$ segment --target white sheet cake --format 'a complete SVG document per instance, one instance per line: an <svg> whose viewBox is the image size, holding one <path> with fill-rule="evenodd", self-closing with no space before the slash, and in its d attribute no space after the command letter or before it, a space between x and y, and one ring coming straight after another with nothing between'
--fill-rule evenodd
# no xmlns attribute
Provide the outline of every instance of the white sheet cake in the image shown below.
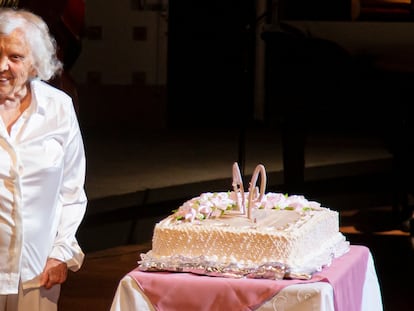
<svg viewBox="0 0 414 311"><path fill-rule="evenodd" d="M259 165L253 175L249 191L244 192L236 162L233 168L233 191L225 192L205 193L184 203L172 214L155 225L152 242L152 249L146 254L142 254L141 270L152 270L187 271L199 273L239 277L249 275L255 277L264 277L262 271L272 278L279 278L303 275L308 277L314 272L331 263L332 259L348 252L349 244L339 229L339 213L321 206L318 202L310 201L300 195L287 195L280 193L264 193L266 180L263 166ZM260 193L255 186L257 178L261 172L262 177ZM277 274L268 273L271 268L277 269Z"/></svg>

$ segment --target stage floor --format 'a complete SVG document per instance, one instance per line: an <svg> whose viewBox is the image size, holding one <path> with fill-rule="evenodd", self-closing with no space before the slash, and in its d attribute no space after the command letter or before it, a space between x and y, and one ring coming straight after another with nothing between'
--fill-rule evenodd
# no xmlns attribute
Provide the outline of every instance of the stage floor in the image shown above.
<svg viewBox="0 0 414 311"><path fill-rule="evenodd" d="M251 174L258 163L264 164L268 173L268 186L273 192L283 183L282 172L281 141L278 133L259 128L247 131L244 145L240 146L240 132L235 130L221 131L158 131L149 133L130 131L121 133L101 132L86 133L85 139L88 161L87 190L90 202L87 216L79 231L78 237L86 253L85 265L76 273L70 273L68 281L63 286L59 311L88 310L108 310L118 283L124 274L136 266L140 253L150 249L150 240L154 223L174 209L187 197L208 191L225 191L231 189L231 169L233 162L239 160L241 146L245 151L245 177ZM314 133L309 135L306 147L306 195L333 209L340 211L341 230L353 244L367 245L373 254L384 298L384 311L412 311L411 297L414 287L412 280L414 276L412 238L395 223L392 216L390 183L391 155L379 138L366 134Z"/></svg>

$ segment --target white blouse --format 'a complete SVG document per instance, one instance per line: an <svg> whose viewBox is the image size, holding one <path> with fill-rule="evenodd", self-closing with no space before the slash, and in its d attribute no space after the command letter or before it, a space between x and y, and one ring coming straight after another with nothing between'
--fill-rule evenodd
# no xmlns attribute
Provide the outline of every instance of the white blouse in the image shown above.
<svg viewBox="0 0 414 311"><path fill-rule="evenodd" d="M39 278L48 257L56 258L67 263L69 269L75 271L79 269L84 259L84 254L78 244L75 234L85 214L87 199L84 189L86 166L84 146L72 99L65 93L39 80L31 81L32 101L30 105L13 126L9 135L0 118L0 295L17 293L20 278L24 288L39 287Z"/></svg>

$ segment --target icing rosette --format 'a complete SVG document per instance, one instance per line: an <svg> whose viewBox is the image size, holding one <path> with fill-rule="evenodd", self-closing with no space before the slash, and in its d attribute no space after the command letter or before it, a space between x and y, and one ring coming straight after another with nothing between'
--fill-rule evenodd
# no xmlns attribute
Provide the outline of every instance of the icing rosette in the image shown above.
<svg viewBox="0 0 414 311"><path fill-rule="evenodd" d="M259 203L259 208L270 209L279 209L298 210L296 211L305 210L317 210L321 208L321 204L319 202L307 200L304 196L300 195L294 195L288 196L287 194L279 193L267 193Z"/></svg>
<svg viewBox="0 0 414 311"><path fill-rule="evenodd" d="M234 211L237 211L237 196L239 196L239 202L241 194L233 191L227 192L210 192L204 193L199 196L187 201L175 211L174 218L179 221L192 222L196 220L202 221L202 220L210 218L218 218L224 215L239 215ZM252 202L252 206L250 208L256 209L281 210L289 210L303 212L322 209L322 208L319 202L307 200L303 195L294 195L288 196L287 194L279 193L268 193L263 196L261 200ZM246 201L249 196L249 191L244 194Z"/></svg>
<svg viewBox="0 0 414 311"><path fill-rule="evenodd" d="M266 179L264 165L258 165L254 171L248 192L244 192L239 169L237 163L233 164L233 191L223 192L207 192L200 195L187 201L175 211L174 218L178 221L192 222L212 218L218 218L224 215L245 215L250 219L252 219L251 215L252 209L261 209L292 210L301 212L321 209L320 203L308 200L302 195L289 195L281 193L265 193ZM256 187L256 183L259 175L262 177L260 188Z"/></svg>
<svg viewBox="0 0 414 311"><path fill-rule="evenodd" d="M222 215L228 210L233 210L235 207L235 199L236 194L233 192L220 192L216 193L208 192L200 195L200 196L187 201L181 206L178 209L174 214L175 218L178 220L191 222L195 220L203 220L203 219L220 217Z"/></svg>

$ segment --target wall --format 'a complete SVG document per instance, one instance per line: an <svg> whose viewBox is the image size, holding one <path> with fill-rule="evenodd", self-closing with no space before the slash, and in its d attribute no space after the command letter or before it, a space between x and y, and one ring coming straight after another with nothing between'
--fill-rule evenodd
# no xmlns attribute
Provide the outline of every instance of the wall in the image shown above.
<svg viewBox="0 0 414 311"><path fill-rule="evenodd" d="M249 0L227 1L212 1L200 2L188 0L170 1L169 8L169 37L168 54L169 58L168 71L168 109L169 124L173 127L240 127L252 114L252 110L254 51L255 3Z"/></svg>
<svg viewBox="0 0 414 311"><path fill-rule="evenodd" d="M86 33L83 39L82 53L70 73L78 85L80 108L80 117L83 124L88 127L103 126L109 122L113 125L124 125L149 128L161 128L165 126L165 103L167 44L167 14L165 10L152 10L157 4L161 4L166 1L154 1L154 6L147 6L148 10L143 10L141 3L152 3L150 1L122 0L114 1L86 0Z"/></svg>
<svg viewBox="0 0 414 311"><path fill-rule="evenodd" d="M83 40L82 52L71 73L78 85L80 104L80 115L82 123L87 127L113 125L143 128L164 128L168 126L168 118L172 116L182 125L187 121L216 125L219 121L232 126L235 119L238 125L244 121L245 113L258 119L264 118L264 81L266 66L264 60L265 48L260 36L266 20L262 19L255 24L254 10L257 10L256 18L266 11L266 0L251 1L195 2L184 0L174 2L175 29L169 29L169 17L166 9L168 0L121 0L114 2L104 2L97 0L86 0L86 34ZM414 71L414 63L411 59L414 49L411 38L414 32L413 23L339 21L286 21L311 36L334 41L354 54L365 56L377 65L392 70L405 70ZM256 34L250 33L249 27L256 27ZM348 8L344 19L351 18ZM167 67L172 68L168 78ZM161 6L165 10L155 10ZM169 79L169 92L166 88Z"/></svg>
<svg viewBox="0 0 414 311"><path fill-rule="evenodd" d="M255 86L254 77L264 77L262 63L258 72L253 68L255 43L255 5L264 10L266 0L253 1L247 0L237 1L197 2L186 0L170 2L168 10L158 11L153 9L158 6L167 7L168 0L122 0L115 3L103 3L97 0L88 0L86 4L86 16L87 32L83 42L82 53L71 73L78 84L81 120L85 126L104 126L108 123L145 128L164 128L170 125L190 125L188 119L193 119L192 125L219 126L233 126L235 119L239 125L247 115L251 116L253 112L260 116L263 107L252 108L253 100L263 102L263 81L259 79ZM153 10L140 10L142 3ZM260 47L263 54L263 43Z"/></svg>

